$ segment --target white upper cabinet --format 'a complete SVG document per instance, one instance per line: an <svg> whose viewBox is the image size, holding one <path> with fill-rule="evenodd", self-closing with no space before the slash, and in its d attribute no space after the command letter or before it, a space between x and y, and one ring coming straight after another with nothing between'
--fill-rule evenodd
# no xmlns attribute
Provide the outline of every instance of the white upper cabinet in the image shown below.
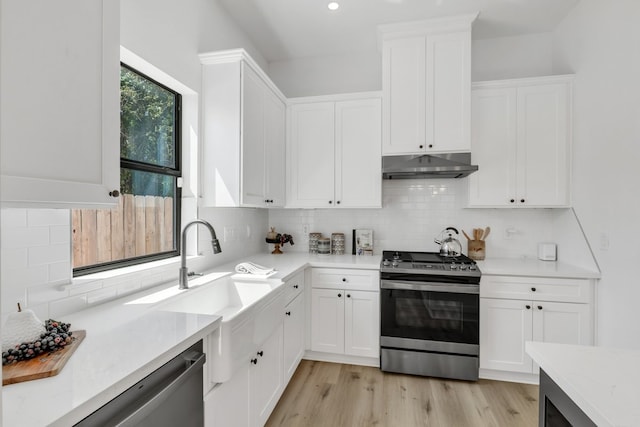
<svg viewBox="0 0 640 427"><path fill-rule="evenodd" d="M288 110L287 167L287 207L318 208L326 208L381 207L381 102L379 97L374 97L370 94L343 96L292 99Z"/></svg>
<svg viewBox="0 0 640 427"><path fill-rule="evenodd" d="M395 24L380 26L379 31L382 44L383 72L383 132L382 155L418 154L470 151L470 102L471 80L471 25L478 14L449 18L435 19L415 23Z"/></svg>
<svg viewBox="0 0 640 427"><path fill-rule="evenodd" d="M285 201L285 98L273 83L243 49L200 54L200 58L203 65L203 83L202 106L203 112L202 183L202 196L204 206L229 207L270 207L283 206Z"/></svg>
<svg viewBox="0 0 640 427"><path fill-rule="evenodd" d="M572 76L550 77L475 83L472 94L472 160L479 165L479 171L469 176L469 206L481 207L565 207L570 205L571 147L571 120Z"/></svg>
<svg viewBox="0 0 640 427"><path fill-rule="evenodd" d="M119 181L119 2L104 0L66 1L35 1L3 1L1 5L0 22L2 33L0 44L0 109L2 113L0 131L0 200L3 206L62 207L112 206L118 202Z"/></svg>

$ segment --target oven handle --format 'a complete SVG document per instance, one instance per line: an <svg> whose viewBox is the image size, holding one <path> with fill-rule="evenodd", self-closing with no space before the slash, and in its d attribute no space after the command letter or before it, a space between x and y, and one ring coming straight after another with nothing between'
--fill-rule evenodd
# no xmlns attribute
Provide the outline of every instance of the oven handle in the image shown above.
<svg viewBox="0 0 640 427"><path fill-rule="evenodd" d="M409 290L422 291L448 292L452 293L479 294L479 285L471 285L455 283L433 282L419 282L395 280L381 280L381 289Z"/></svg>

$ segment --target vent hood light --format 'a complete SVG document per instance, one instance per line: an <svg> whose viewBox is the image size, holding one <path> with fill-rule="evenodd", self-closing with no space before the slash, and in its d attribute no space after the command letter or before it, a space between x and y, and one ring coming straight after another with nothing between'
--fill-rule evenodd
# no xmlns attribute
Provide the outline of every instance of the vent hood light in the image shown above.
<svg viewBox="0 0 640 427"><path fill-rule="evenodd" d="M327 6L329 10L333 11L337 10L340 6L339 3L335 2L329 2Z"/></svg>

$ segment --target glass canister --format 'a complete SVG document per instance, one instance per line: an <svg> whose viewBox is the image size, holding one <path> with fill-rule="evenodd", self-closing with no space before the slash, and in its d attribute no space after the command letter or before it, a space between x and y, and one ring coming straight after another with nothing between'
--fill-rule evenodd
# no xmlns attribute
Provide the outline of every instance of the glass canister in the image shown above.
<svg viewBox="0 0 640 427"><path fill-rule="evenodd" d="M331 242L330 238L322 237L318 239L317 244L317 251L318 255L330 255L331 253Z"/></svg>
<svg viewBox="0 0 640 427"><path fill-rule="evenodd" d="M317 232L313 232L309 234L309 253L312 254L317 254L318 252L318 239L322 237L322 233Z"/></svg>
<svg viewBox="0 0 640 427"><path fill-rule="evenodd" d="M339 255L343 255L345 251L345 237L344 233L332 233L331 238L331 250L332 254Z"/></svg>

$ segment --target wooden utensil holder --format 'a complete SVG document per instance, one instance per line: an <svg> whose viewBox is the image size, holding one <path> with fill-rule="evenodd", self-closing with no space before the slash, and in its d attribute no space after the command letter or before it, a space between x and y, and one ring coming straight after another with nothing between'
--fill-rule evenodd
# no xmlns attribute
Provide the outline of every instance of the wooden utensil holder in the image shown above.
<svg viewBox="0 0 640 427"><path fill-rule="evenodd" d="M485 260L485 240L468 240L468 257L474 260Z"/></svg>

